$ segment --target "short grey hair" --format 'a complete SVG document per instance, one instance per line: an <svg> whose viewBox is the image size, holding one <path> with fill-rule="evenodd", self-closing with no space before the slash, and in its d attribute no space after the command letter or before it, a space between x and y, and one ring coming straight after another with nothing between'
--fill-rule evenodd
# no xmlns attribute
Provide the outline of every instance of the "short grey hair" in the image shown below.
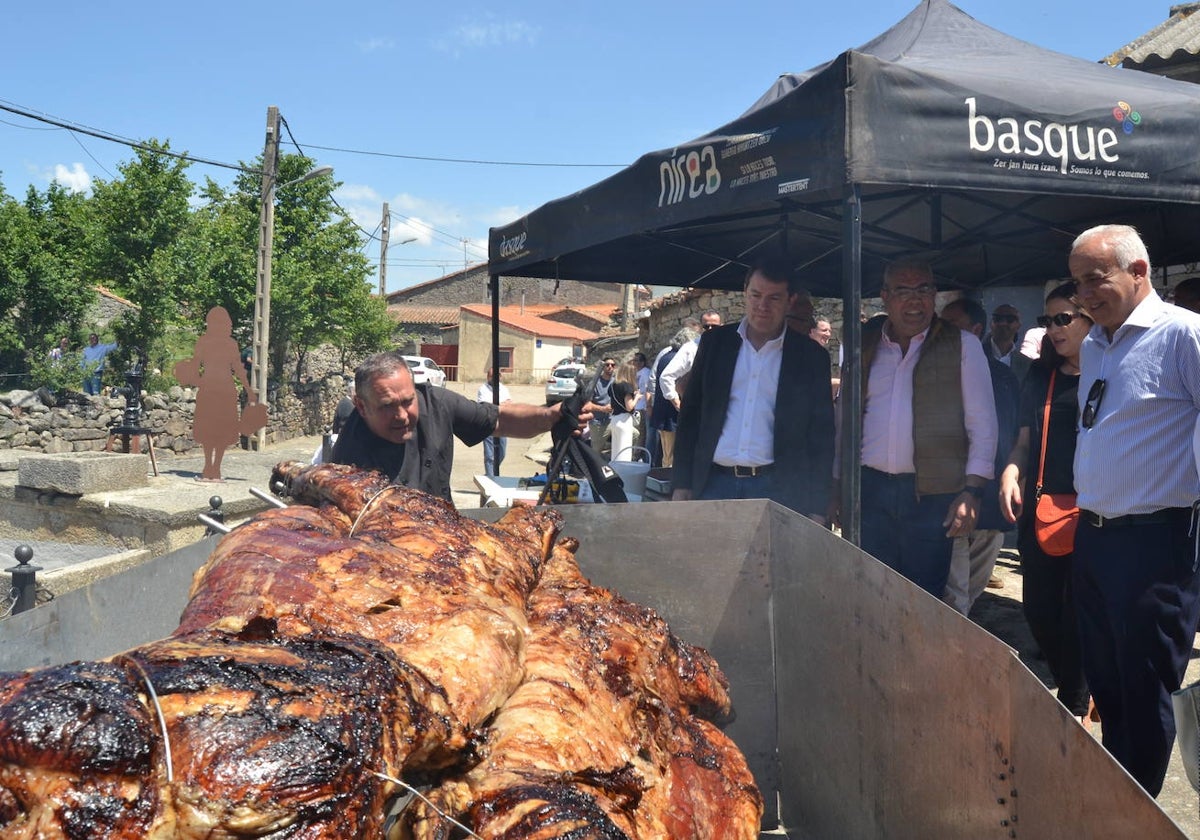
<svg viewBox="0 0 1200 840"><path fill-rule="evenodd" d="M1133 261L1145 261L1148 275L1151 267L1148 251L1136 228L1127 225L1107 224L1092 227L1080 234L1074 241L1071 248L1072 253L1087 241L1098 236L1105 238L1112 250L1118 266L1122 270L1127 270Z"/></svg>
<svg viewBox="0 0 1200 840"><path fill-rule="evenodd" d="M669 343L672 349L678 349L690 341L694 340L699 335L698 331L689 327L684 327L677 331Z"/></svg>
<svg viewBox="0 0 1200 840"><path fill-rule="evenodd" d="M376 380L391 376L402 370L409 373L411 378L411 370L400 352L396 351L387 351L371 355L355 368L354 388L356 393L365 393Z"/></svg>

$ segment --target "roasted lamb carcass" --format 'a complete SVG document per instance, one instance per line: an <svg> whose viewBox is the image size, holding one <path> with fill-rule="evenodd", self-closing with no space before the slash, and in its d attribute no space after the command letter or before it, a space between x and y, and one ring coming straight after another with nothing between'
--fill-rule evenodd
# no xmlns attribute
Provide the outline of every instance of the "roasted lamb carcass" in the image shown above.
<svg viewBox="0 0 1200 840"><path fill-rule="evenodd" d="M764 806L741 752L716 727L692 713L727 714L730 708L724 677L708 653L679 640L654 612L589 583L580 573L567 542L555 550L530 601L531 638L526 657L526 678L500 710L488 730L483 760L464 775L449 779L431 792L429 802L412 805L398 834L405 839L440 840L462 836L445 817L450 816L487 840L666 838L749 840L758 836Z"/></svg>
<svg viewBox="0 0 1200 840"><path fill-rule="evenodd" d="M247 836L334 838L369 836L382 825L384 800L395 788L378 777L451 764L520 678L527 625L523 608L558 526L553 511L516 510L496 527L459 519L447 505L418 492L389 487L376 476L327 467L280 472L321 507L297 506L263 515L225 537L198 576L180 628L170 638L129 651L105 663L84 663L0 677L0 838L110 837L213 838Z"/></svg>

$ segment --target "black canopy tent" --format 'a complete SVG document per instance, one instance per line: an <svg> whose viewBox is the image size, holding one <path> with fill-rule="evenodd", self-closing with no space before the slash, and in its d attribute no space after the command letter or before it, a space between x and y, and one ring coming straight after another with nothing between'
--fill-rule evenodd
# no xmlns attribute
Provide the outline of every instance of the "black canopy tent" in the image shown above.
<svg viewBox="0 0 1200 840"><path fill-rule="evenodd" d="M1115 222L1137 225L1158 264L1200 261L1200 86L1133 71L1122 71L1038 48L979 23L944 0L923 0L909 15L876 39L805 73L783 76L741 117L698 140L649 154L610 178L490 232L489 267L495 285L502 274L740 289L746 266L759 253L785 251L814 295L842 297L846 312L858 312L863 292L877 291L886 262L903 256L929 259L941 289L1040 283L1066 274L1066 252L1075 234L1096 223ZM849 317L844 338L846 350L843 472L847 538L858 541L859 324Z"/></svg>

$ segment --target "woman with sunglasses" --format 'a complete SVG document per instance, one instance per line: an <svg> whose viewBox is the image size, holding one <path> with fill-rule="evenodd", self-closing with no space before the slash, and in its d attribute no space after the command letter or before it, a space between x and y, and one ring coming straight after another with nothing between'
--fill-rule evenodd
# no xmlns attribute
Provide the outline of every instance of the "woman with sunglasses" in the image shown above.
<svg viewBox="0 0 1200 840"><path fill-rule="evenodd" d="M1036 320L1046 331L1039 359L1033 363L1022 387L1019 436L1000 478L1000 508L1006 519L1019 524L1018 546L1023 574L1023 611L1033 636L1045 656L1055 682L1060 702L1082 721L1089 715L1089 695L1084 673L1071 586L1071 554L1051 557L1042 550L1034 534L1035 485L1041 472L1043 493L1074 493L1073 466L1077 428L1080 348L1093 323L1076 302L1074 281L1056 287L1046 298L1045 315ZM1045 458L1042 462L1043 420L1048 394L1050 399L1049 422L1045 437Z"/></svg>

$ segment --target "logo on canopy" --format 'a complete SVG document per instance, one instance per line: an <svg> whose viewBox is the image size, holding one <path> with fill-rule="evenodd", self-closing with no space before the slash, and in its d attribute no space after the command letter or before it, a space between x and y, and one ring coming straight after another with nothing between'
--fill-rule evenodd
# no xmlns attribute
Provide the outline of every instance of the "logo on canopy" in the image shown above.
<svg viewBox="0 0 1200 840"><path fill-rule="evenodd" d="M1131 105L1124 101L1118 101L1117 105L1113 110L1113 115L1117 122L1121 124L1125 134L1132 134L1135 127L1141 123L1141 116L1139 112L1133 109Z"/></svg>

